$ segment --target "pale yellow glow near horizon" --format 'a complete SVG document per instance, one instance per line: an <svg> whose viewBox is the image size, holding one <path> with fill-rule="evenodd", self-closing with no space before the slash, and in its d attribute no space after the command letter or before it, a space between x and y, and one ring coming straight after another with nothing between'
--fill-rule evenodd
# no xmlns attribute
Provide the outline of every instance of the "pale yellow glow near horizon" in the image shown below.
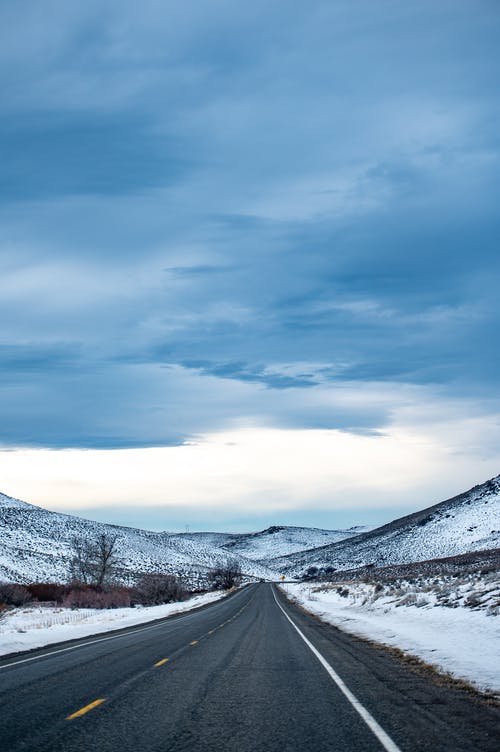
<svg viewBox="0 0 500 752"><path fill-rule="evenodd" d="M335 509L396 505L412 499L414 494L436 488L458 492L468 483L483 481L494 467L493 461L485 464L480 458L457 461L457 457L443 443L420 433L400 430L381 435L362 435L334 430L284 430L264 428L246 428L201 436L196 442L175 447L110 450L74 450L24 449L0 452L0 491L42 506L64 510L110 506L177 506L209 508L239 507L246 513L277 512L308 507ZM427 498L429 504L440 499Z"/></svg>

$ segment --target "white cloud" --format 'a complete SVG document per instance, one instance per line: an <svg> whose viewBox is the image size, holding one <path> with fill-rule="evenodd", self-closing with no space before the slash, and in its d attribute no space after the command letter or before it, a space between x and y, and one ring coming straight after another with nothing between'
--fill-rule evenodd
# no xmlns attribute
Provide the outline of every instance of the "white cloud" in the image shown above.
<svg viewBox="0 0 500 752"><path fill-rule="evenodd" d="M0 474L5 491L50 508L69 511L81 508L158 506L168 515L169 508L226 510L233 515L238 508L248 517L265 513L279 515L288 512L310 508L327 510L358 509L361 522L363 509L405 507L409 510L423 507L462 490L497 473L500 456L500 415L477 415L468 419L461 418L451 406L440 411L435 404L427 409L403 408L382 434L362 435L335 430L288 430L257 427L244 427L199 436L197 440L184 446L119 450L19 450L0 453Z"/></svg>

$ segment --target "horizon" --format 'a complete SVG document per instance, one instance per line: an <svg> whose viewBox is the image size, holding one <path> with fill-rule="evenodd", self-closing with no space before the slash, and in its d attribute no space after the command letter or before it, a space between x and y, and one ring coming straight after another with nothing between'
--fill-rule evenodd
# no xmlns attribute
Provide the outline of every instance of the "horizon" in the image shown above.
<svg viewBox="0 0 500 752"><path fill-rule="evenodd" d="M115 508L98 507L94 509L70 511L37 504L5 493L0 490L0 494L17 501L41 508L45 511L73 516L89 521L93 521L108 525L161 533L194 535L199 534L225 534L230 535L259 534L271 528L298 528L334 531L346 531L359 528L361 532L371 531L402 518L458 496L499 477L498 474L482 481L447 498L431 502L425 506L413 509L403 509L397 514L394 509L387 510L388 517L380 518L380 510L375 510L378 517L376 522L360 522L352 524L346 523L335 526L323 527L319 525L288 522L271 521L263 522L256 528L249 522L238 529L229 529L218 527L202 527L198 529L191 529L191 525L184 523L184 529L173 527L145 527L127 522L127 510L121 509L117 512ZM135 519L135 512L130 509L129 514ZM338 520L338 512L334 513Z"/></svg>
<svg viewBox="0 0 500 752"><path fill-rule="evenodd" d="M31 502L69 513L128 521L131 526L154 529L170 519L178 529L228 525L244 530L288 521L328 529L359 524L379 524L451 497L497 474L500 463L500 387L498 381L500 190L499 74L500 7L486 0L407 3L315 0L305 6L286 2L246 4L219 0L190 9L178 0L169 3L92 0L81 6L50 0L50 14L30 0L22 6L0 7L1 73L6 95L1 105L0 258L0 485Z"/></svg>

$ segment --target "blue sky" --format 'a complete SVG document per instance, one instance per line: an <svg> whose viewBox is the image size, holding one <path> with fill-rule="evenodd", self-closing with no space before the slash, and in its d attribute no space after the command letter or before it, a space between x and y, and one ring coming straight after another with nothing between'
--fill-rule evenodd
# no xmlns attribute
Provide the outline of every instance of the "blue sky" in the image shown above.
<svg viewBox="0 0 500 752"><path fill-rule="evenodd" d="M429 504L498 472L500 424L498 333L500 104L498 95L500 7L486 0L312 2L121 2L3 4L0 8L2 111L0 122L0 411L1 473L5 491L46 505L145 526L253 527L273 522L336 525L388 518L415 506ZM235 476L231 453L216 453L218 484L205 496L203 482L213 455L186 461L191 471L172 486L166 473L153 496L137 483L128 494L116 465L105 491L97 457L106 449L110 468L121 451L140 467L148 448L164 448L159 463L168 467L180 447L188 458L194 445L247 445L249 464L265 444L276 473L263 476L259 466ZM294 442L294 463L306 462L312 435L332 450L313 478L293 481L280 460L289 440ZM406 451L378 475L375 465L360 488L359 476L387 438ZM341 440L360 439L358 460L345 478L337 458ZM50 475L34 473L34 455L52 467ZM201 486L185 488L189 475L198 477Z"/></svg>

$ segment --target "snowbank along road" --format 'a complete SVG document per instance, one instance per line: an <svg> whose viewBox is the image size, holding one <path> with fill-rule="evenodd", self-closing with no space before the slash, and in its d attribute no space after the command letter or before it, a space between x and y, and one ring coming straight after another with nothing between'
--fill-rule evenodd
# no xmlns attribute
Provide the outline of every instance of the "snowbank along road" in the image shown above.
<svg viewBox="0 0 500 752"><path fill-rule="evenodd" d="M293 605L271 584L252 585L204 609L149 625L0 660L0 747L2 752L35 749L39 752L73 752L98 748L100 752L215 751L247 752L362 751L415 752L421 750L464 752L499 749L500 710L455 689L435 685L431 679L414 673L388 654L313 618Z"/></svg>

